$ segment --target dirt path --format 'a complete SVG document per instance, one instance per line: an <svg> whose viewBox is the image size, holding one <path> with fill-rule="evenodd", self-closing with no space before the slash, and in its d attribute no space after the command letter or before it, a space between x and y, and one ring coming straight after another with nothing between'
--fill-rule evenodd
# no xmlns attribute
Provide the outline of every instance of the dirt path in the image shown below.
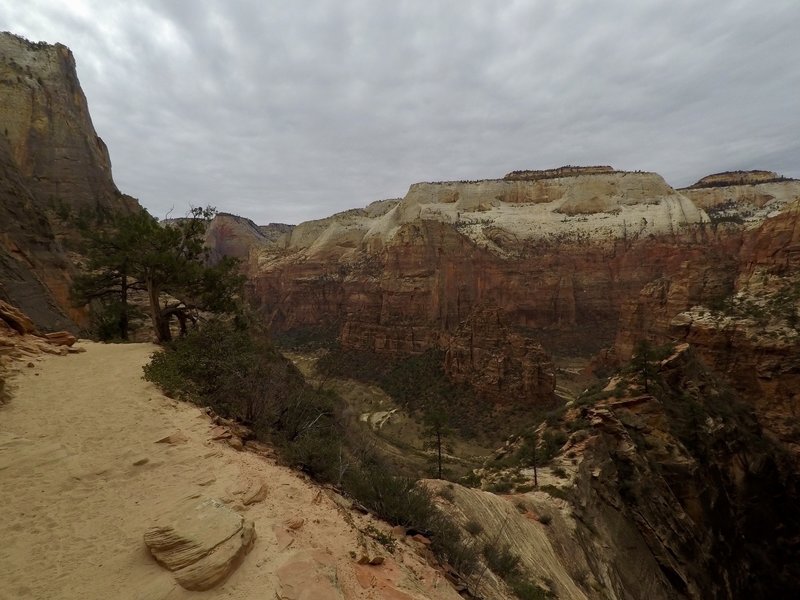
<svg viewBox="0 0 800 600"><path fill-rule="evenodd" d="M302 598L302 585L289 594L280 573L307 569L301 578L310 582L326 575L332 582L332 598L459 598L452 590L411 551L400 551L379 568L356 565L350 553L361 553L359 528L365 527L367 517L353 517L339 509L321 489L268 459L209 440L212 423L199 408L170 400L141 378L141 368L156 347L147 344L107 345L84 343L87 352L63 357L40 357L32 368L24 368L12 380L12 399L0 411L0 600L33 599L99 599L172 600L188 598ZM266 481L270 492L265 500L246 509L246 516L256 522L257 542L239 569L224 583L209 592L187 592L175 584L171 574L153 562L141 537L154 518L188 495L199 492L222 499L235 507L245 488ZM163 444L154 442L179 430L187 437L183 444ZM296 531L285 528L286 522L303 517L304 525Z"/></svg>

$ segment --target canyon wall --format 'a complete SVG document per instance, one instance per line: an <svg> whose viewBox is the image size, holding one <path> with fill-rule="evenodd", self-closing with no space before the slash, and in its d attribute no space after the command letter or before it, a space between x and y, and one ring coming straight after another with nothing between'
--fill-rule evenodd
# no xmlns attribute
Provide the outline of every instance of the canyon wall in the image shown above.
<svg viewBox="0 0 800 600"><path fill-rule="evenodd" d="M622 304L647 283L681 268L687 253L702 254L711 234L705 213L653 173L632 173L570 167L567 176L558 171L546 171L546 176L464 182L414 184L401 202L386 202L298 225L280 244L254 249L249 266L254 297L275 332L336 324L342 346L390 354L420 353L435 347L447 351L457 331L478 305L496 310L522 346L541 343L548 351L566 355L590 355L613 343ZM542 389L525 395L530 398L544 396Z"/></svg>
<svg viewBox="0 0 800 600"><path fill-rule="evenodd" d="M520 172L495 180L414 184L401 202L379 203L299 225L278 240L252 249L249 266L253 296L275 332L313 328L335 329L343 346L392 355L418 354L434 347L446 352L477 306L495 310L509 331L527 343L541 344L549 355L590 357L612 346L610 367L628 358L638 338L660 343L685 340L710 347L730 343L730 330L713 344L698 317L688 326L686 312L697 306L720 307L746 287L755 293L757 282L770 277L776 294L793 294L787 274L797 273L794 204L800 196L800 183L769 172L717 174L676 192L657 174L618 172L607 167L573 168ZM794 345L766 343L760 335L759 341L736 344L738 359L723 369L731 374L745 358L794 351ZM741 381L741 389L757 390L774 399L774 392ZM789 395L782 392L781 411L787 411ZM782 390L794 380L789 378L774 386ZM543 398L545 386L527 398ZM474 336L474 355L484 343ZM708 351L708 360L720 365L715 353ZM500 402L503 394L486 392Z"/></svg>
<svg viewBox="0 0 800 600"><path fill-rule="evenodd" d="M107 148L95 132L78 79L73 55L66 46L31 42L8 33L0 33L0 167L2 174L0 198L0 295L22 308L43 329L75 329L86 316L71 307L69 298L72 260L63 243L76 236L74 223L78 218L95 222L119 212L130 212L139 208L135 199L120 193L113 181Z"/></svg>

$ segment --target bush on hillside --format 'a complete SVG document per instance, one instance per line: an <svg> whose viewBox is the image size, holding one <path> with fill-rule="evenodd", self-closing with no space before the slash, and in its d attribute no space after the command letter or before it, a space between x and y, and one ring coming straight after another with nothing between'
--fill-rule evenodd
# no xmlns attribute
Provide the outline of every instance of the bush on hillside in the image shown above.
<svg viewBox="0 0 800 600"><path fill-rule="evenodd" d="M357 428L343 416L343 403L334 393L309 387L291 363L278 353L265 336L234 322L211 321L166 346L162 352L156 353L145 367L145 378L157 384L169 395L212 407L218 414L247 423L259 438L273 442L287 464L307 472L319 481L333 483L383 519L428 533L431 537L431 551L463 575L469 575L478 563L478 550L464 539L458 527L436 507L429 491L412 479L395 476L374 447L363 444Z"/></svg>
<svg viewBox="0 0 800 600"><path fill-rule="evenodd" d="M507 426L508 419L493 415L491 405L479 398L470 387L449 381L443 369L443 353L438 350L429 350L421 354L398 359L392 359L369 352L337 348L331 350L318 360L317 368L324 376L350 378L377 385L411 413L421 417L445 407L451 427L467 438L479 436L488 437L487 432L501 426Z"/></svg>
<svg viewBox="0 0 800 600"><path fill-rule="evenodd" d="M270 429L277 423L299 429L293 409L306 409L308 404L299 399L305 388L302 378L293 365L275 350L264 335L255 334L249 329L232 322L213 320L167 345L163 351L154 355L151 361L144 369L146 379L158 384L168 395L210 406L221 416L238 419L252 427Z"/></svg>

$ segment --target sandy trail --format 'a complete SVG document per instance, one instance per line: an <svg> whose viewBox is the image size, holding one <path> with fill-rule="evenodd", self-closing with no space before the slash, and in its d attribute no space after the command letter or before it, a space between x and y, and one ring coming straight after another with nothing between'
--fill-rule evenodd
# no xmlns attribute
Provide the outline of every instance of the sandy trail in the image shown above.
<svg viewBox="0 0 800 600"><path fill-rule="evenodd" d="M192 598L272 599L280 596L279 570L290 562L301 563L311 555L326 557L327 569L335 571L336 598L456 598L460 597L411 551L399 551L380 568L357 566L350 553L361 553L359 528L367 524L368 517L345 515L318 487L268 459L209 440L210 420L199 408L170 400L142 378L142 366L156 347L148 344L109 345L82 343L88 352L63 357L45 356L13 377L13 398L0 412L0 600L33 599L96 599L174 600ZM256 523L257 542L240 568L223 584L207 592L189 592L176 585L171 574L155 563L144 545L141 535L157 516L186 496L200 492L234 504L247 486L266 481L270 491L265 501L241 510ZM180 444L156 444L156 440L180 430L189 440ZM306 524L297 531L286 530L285 523L300 516Z"/></svg>

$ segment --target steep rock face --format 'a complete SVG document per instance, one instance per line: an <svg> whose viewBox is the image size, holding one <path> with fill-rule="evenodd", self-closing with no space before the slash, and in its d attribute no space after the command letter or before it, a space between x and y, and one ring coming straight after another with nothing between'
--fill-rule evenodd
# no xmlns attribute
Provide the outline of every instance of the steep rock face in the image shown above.
<svg viewBox="0 0 800 600"><path fill-rule="evenodd" d="M255 294L275 329L282 330L341 321L343 344L385 352L421 352L437 343L440 333L455 331L478 303L503 309L509 327L527 330L545 343L589 353L611 343L622 300L665 271L681 264L674 248L677 238L687 245L701 243L689 226L706 222L705 214L652 173L602 173L524 180L495 180L413 185L402 202L353 211L296 226L286 247L279 252L269 249L252 254L250 268Z"/></svg>
<svg viewBox="0 0 800 600"><path fill-rule="evenodd" d="M77 77L74 58L70 50L62 45L34 44L8 33L1 33L0 38L0 83L3 100L0 118L4 134L8 141L13 162L37 199L43 203L66 203L73 208L111 208L115 204L131 207L133 199L122 197L111 179L111 164L106 146L96 134L90 117L86 100Z"/></svg>
<svg viewBox="0 0 800 600"><path fill-rule="evenodd" d="M487 307L477 307L452 336L448 338L444 362L444 369L449 378L455 382L466 383L487 397L504 400L508 403L520 402L531 403L552 401L555 385L555 368L549 357L538 343L519 334L510 332L504 325L502 311Z"/></svg>
<svg viewBox="0 0 800 600"><path fill-rule="evenodd" d="M52 330L65 329L73 330L75 326L72 318L80 317L69 309L70 266L63 248L57 240L47 217L36 209L36 201L10 159L7 142L0 137L0 221L3 225L0 231L0 297L20 307L41 327Z"/></svg>
<svg viewBox="0 0 800 600"><path fill-rule="evenodd" d="M797 479L779 446L765 438L748 398L740 397L706 369L686 344L661 364L653 396L629 396L601 401L583 415L598 436L588 441L577 476L577 507L581 520L603 526L615 521L602 513L617 512L622 519L635 526L674 594L667 597L710 598L768 598L797 589L798 517L792 506L798 493Z"/></svg>
<svg viewBox="0 0 800 600"><path fill-rule="evenodd" d="M527 576L546 582L559 598L660 599L710 599L795 597L800 585L798 566L800 520L795 506L800 492L797 478L779 445L765 438L751 406L706 369L686 343L658 365L647 394L634 374L617 379L606 388L606 393L568 408L560 419L541 427L561 429L566 440L550 467L538 467L539 488L501 498L479 491L454 487L449 509L462 525L472 521L482 526L478 542L498 540L518 556ZM489 577L480 578L480 592L492 591ZM531 468L522 472L532 478Z"/></svg>
<svg viewBox="0 0 800 600"><path fill-rule="evenodd" d="M727 376L733 385L748 398L757 411L762 424L800 457L800 431L795 423L800 405L800 333L797 326L800 321L800 201L796 200L782 211L757 226L725 233L712 250L711 260L701 256L687 261L684 269L668 278L646 285L624 310L615 347L621 359L629 356L636 339L649 339L659 343L669 340L689 341L708 364Z"/></svg>
<svg viewBox="0 0 800 600"><path fill-rule="evenodd" d="M255 223L248 219L227 213L218 213L211 221L206 231L206 245L210 250L212 260L218 260L225 256L241 259L246 259L253 247L267 244L267 239L263 232Z"/></svg>
<svg viewBox="0 0 800 600"><path fill-rule="evenodd" d="M44 329L73 328L84 316L70 307L69 294L71 263L59 239L60 235L71 236L70 228L60 226L63 219L79 218L99 219L116 212L129 212L139 208L135 200L120 193L113 182L107 149L94 130L85 98L78 81L74 59L69 49L61 45L35 44L8 33L0 33L0 166L2 176L0 186L0 219L4 224L0 245L0 294L22 307Z"/></svg>
<svg viewBox="0 0 800 600"><path fill-rule="evenodd" d="M743 177L734 180L722 179L715 179L713 185L702 186L699 182L692 187L678 190L708 213L712 223L737 223L758 224L766 218L775 215L795 200L800 197L800 181L783 179L773 173L767 172L770 177L764 176L747 183Z"/></svg>

